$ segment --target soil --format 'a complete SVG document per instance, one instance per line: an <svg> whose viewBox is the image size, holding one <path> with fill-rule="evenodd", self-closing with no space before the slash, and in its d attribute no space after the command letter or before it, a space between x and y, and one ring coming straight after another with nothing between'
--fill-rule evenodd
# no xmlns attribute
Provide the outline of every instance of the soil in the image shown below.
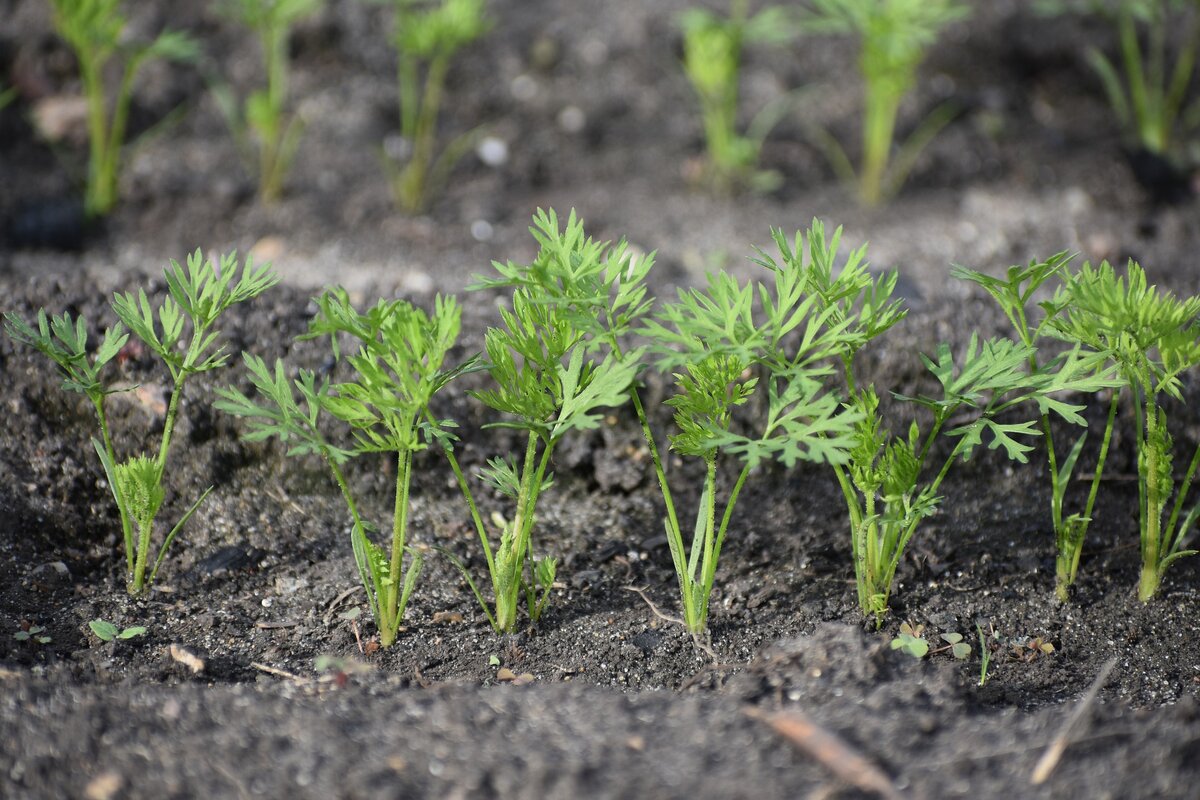
<svg viewBox="0 0 1200 800"><path fill-rule="evenodd" d="M152 593L126 597L116 512L90 445L94 415L37 354L1 336L0 487L0 795L7 797L1031 797L1194 798L1200 737L1200 561L1178 561L1153 602L1140 604L1133 443L1119 434L1071 601L1053 599L1054 550L1044 469L983 453L951 474L941 509L910 544L882 631L857 611L843 502L831 474L816 467L764 468L751 479L718 571L708 650L669 619L678 605L658 497L636 426L623 412L555 456L556 483L540 506L540 544L562 564L549 611L537 625L507 638L493 634L453 565L431 555L395 647L374 649L365 600L353 566L345 507L321 464L239 438L240 423L210 410L215 387L247 384L241 363L188 385L162 519L175 518L205 486L216 489L174 544ZM383 8L337 0L293 35L294 91L308 126L282 203L264 209L200 75L206 69L248 87L259 73L252 38L198 4L138 3L139 31L170 23L205 36L205 69L152 64L140 82L132 123L141 131L177 107L182 116L130 152L120 208L100 226L83 229L72 206L73 146L36 137L28 119L41 103L78 92L70 57L52 34L45 4L1 3L0 63L23 96L0 115L0 210L10 239L0 252L0 309L31 318L39 307L85 315L96 331L113 321L106 300L117 290L163 291L161 264L196 249L251 251L274 262L286 282L227 318L228 347L314 369L330 367L318 343L301 342L317 287L340 282L362 303L398 295L428 304L436 292L459 292L466 311L458 358L479 350L499 296L462 290L495 259L529 260L535 247L525 228L535 208L579 209L591 234L659 252L651 286L663 298L719 265L747 277L752 246L769 243L769 227L802 228L815 216L844 226L847 245L869 241L873 268L899 270L910 317L867 354L864 373L880 387L910 393L929 385L916 353L1006 328L1002 316L970 286L947 279L952 262L993 272L1065 249L1087 260L1136 258L1160 285L1185 294L1199 291L1200 212L1185 176L1166 187L1140 184L1080 49L1110 33L1078 18L1039 19L1020 1L982 3L933 48L900 121L903 132L944 99L963 111L924 153L902 194L884 207L864 211L834 178L807 131L814 122L848 142L856 135L853 49L833 39L750 53L743 86L746 109L803 86L802 105L769 137L762 160L787 179L775 194L719 199L688 185L703 147L672 21L686 2L492 0L493 32L453 66L443 132L484 125L508 150L499 166L467 157L428 214L409 218L393 212L376 149L395 128L395 90ZM429 453L420 457L411 524L416 542L448 548L479 571L483 560L449 472ZM142 388L111 403L118 451L156 448L165 377L135 353L118 367L119 379ZM463 425L462 460L471 469L514 445L467 396L473 375L439 409ZM919 661L888 647L904 620L976 645L965 662L941 652ZM349 471L373 518L387 520L394 466L361 458ZM1034 766L1092 688L1098 688L1048 781L1032 785ZM88 631L93 618L147 627L146 635L105 645ZM1200 440L1200 410L1169 409L1180 453ZM648 405L665 431L661 382L650 378ZM791 724L819 732L798 750L783 732ZM983 687L977 624L994 652ZM42 625L46 644L10 634ZM886 777L883 789L866 780L871 765Z"/></svg>

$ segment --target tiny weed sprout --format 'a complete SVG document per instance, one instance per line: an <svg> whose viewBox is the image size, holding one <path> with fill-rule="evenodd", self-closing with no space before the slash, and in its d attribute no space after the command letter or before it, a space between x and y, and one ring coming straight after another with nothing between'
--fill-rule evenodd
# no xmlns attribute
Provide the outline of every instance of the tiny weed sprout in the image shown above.
<svg viewBox="0 0 1200 800"><path fill-rule="evenodd" d="M794 258L781 232L773 232L786 255L781 268L764 255L761 263L773 270L772 282L742 285L723 271L710 275L705 289L680 290L678 301L665 306L643 331L653 340L660 368L672 370L678 393L666 403L674 409L677 433L670 438L671 449L680 455L702 459L706 474L689 545L656 447L652 447L655 469L666 507L665 528L681 591L685 625L694 635L705 631L716 568L739 495L752 470L764 461L777 460L789 468L800 461L845 465L858 414L842 410L837 397L824 391L823 377L831 371L824 362L852 346L848 320L835 320L808 291L814 278L801 259ZM722 453L738 458L743 464L718 518L718 462ZM766 413L743 433L743 425L735 425L735 410L744 405L761 384L767 392ZM824 239L820 223L813 223L818 233L808 235ZM654 440L647 426L648 442Z"/></svg>
<svg viewBox="0 0 1200 800"><path fill-rule="evenodd" d="M231 87L221 82L214 83L213 96L233 131L239 148L248 163L254 163L253 147L257 146L257 168L260 198L265 203L274 203L281 197L285 178L300 142L304 127L303 118L287 109L289 78L289 34L296 23L320 10L325 0L222 0L219 6L225 14L250 28L259 39L266 78L266 88L251 92L240 105Z"/></svg>
<svg viewBox="0 0 1200 800"><path fill-rule="evenodd" d="M641 282L653 258L632 259L624 242L614 248L585 236L583 222L572 212L563 227L554 211L538 211L530 231L541 247L532 264L492 263L499 277L481 279L473 288L512 289L512 309L500 309L504 327L489 328L485 335L487 368L495 387L471 395L506 418L489 426L507 428L526 433L526 447L519 461L511 457L494 458L480 476L487 485L513 502L516 511L510 520L497 513L490 516L500 540L494 547L448 439L443 440L448 458L466 500L483 547L493 593L493 606L489 606L462 561L442 549L462 572L495 631L513 632L522 596L530 620L535 623L544 611L556 575L557 563L553 557L533 557L533 531L538 500L551 481L549 467L555 447L569 433L594 429L601 423L600 409L621 406L627 399L640 363L641 351L624 352L618 339L648 306Z"/></svg>
<svg viewBox="0 0 1200 800"><path fill-rule="evenodd" d="M235 304L250 300L279 281L268 264L256 269L248 260L240 272L235 253L222 257L220 270L197 251L187 259L186 269L173 260L164 272L169 294L155 310L145 292L115 294L111 304L120 322L105 331L101 342L89 358L87 326L83 317L72 320L70 313L48 318L44 310L38 312L36 329L11 312L5 315L5 329L12 338L37 349L56 363L64 377L63 388L86 395L96 411L102 438L92 440L120 513L127 563L127 588L131 595L141 594L153 581L175 536L211 491L211 486L192 504L164 538L147 576L154 523L164 500L168 455L185 384L191 376L223 367L228 358L223 346L212 350L221 332L214 326L222 313ZM119 461L110 433L106 405L108 396L120 390L102 381L101 374L130 338L126 328L165 364L173 383L157 455L138 454ZM190 338L185 338L185 329L190 329Z"/></svg>
<svg viewBox="0 0 1200 800"><path fill-rule="evenodd" d="M952 107L944 104L928 114L892 156L897 117L903 100L915 85L917 68L943 28L969 14L970 7L959 0L813 0L813 13L805 20L805 27L816 33L853 34L859 39L859 68L864 84L864 105L862 131L862 163L857 172L839 142L825 130L815 132L832 165L846 183L856 183L861 203L871 207L897 193L925 147L956 114Z"/></svg>
<svg viewBox="0 0 1200 800"><path fill-rule="evenodd" d="M750 17L747 0L731 0L729 16L723 17L701 8L689 9L680 16L679 22L684 34L684 70L697 96L704 129L707 152L706 180L716 192L725 193L743 185L763 192L777 187L781 180L778 173L756 169L765 136L788 109L788 97L769 105L756 115L744 135L738 132L738 99L743 50L746 45L759 43L784 44L794 38L796 30L782 7L767 7Z"/></svg>
<svg viewBox="0 0 1200 800"><path fill-rule="evenodd" d="M1015 660L1030 663L1041 657L1051 655L1056 651L1054 645L1042 637L1038 636L1025 639L1012 644L1010 656Z"/></svg>
<svg viewBox="0 0 1200 800"><path fill-rule="evenodd" d="M260 441L274 436L289 445L288 455L316 454L323 458L341 492L352 519L351 540L356 566L384 647L394 644L423 564L422 553L406 545L414 456L432 443L449 448L451 422L434 418L429 405L437 392L471 365L445 370L445 357L458 339L462 311L453 298L437 297L432 315L403 300L381 300L363 315L354 309L345 290L333 288L317 298L318 311L305 338L328 337L335 356L340 358L339 336L350 339L358 350L345 358L354 375L340 384L318 383L314 372L303 370L291 381L281 360L271 370L261 358L244 355L251 382L263 403L256 403L234 387L219 391L218 409L249 419L248 441ZM351 458L371 453L387 454L397 461L390 548L375 545L369 535L376 527L364 518L342 468ZM320 428L322 415L336 419L349 429L350 444L334 444Z"/></svg>
<svg viewBox="0 0 1200 800"><path fill-rule="evenodd" d="M986 635L985 634L981 624L977 623L976 627L979 643L981 659L980 676L978 686L983 687L988 681L992 657L992 642L988 642L990 638L994 641L997 637L993 629L990 637Z"/></svg>
<svg viewBox="0 0 1200 800"><path fill-rule="evenodd" d="M1088 49L1087 58L1099 79L1118 122L1140 147L1153 155L1168 156L1200 127L1200 100L1187 101L1200 47L1200 8L1194 0L1118 0L1106 3L1099 0L1040 0L1038 8L1045 13L1058 14L1074 11L1099 14L1110 19L1118 35L1119 56L1114 60L1094 46ZM1178 46L1172 65L1170 51L1172 44Z"/></svg>
<svg viewBox="0 0 1200 800"><path fill-rule="evenodd" d="M956 632L942 633L939 638L946 644L930 652L937 653L949 651L954 658L958 660L964 660L968 658L972 651L971 645L965 642L962 634Z"/></svg>
<svg viewBox="0 0 1200 800"><path fill-rule="evenodd" d="M35 644L44 645L52 642L52 638L45 634L45 627L38 625L28 624L13 634L13 639L20 642L30 642Z"/></svg>
<svg viewBox="0 0 1200 800"><path fill-rule="evenodd" d="M1107 354L1115 366L1124 391L1130 396L1134 410L1139 494L1139 522L1142 568L1137 597L1146 602L1156 594L1166 569L1178 559L1197 551L1181 547L1200 512L1200 504L1184 513L1184 505L1200 462L1200 445L1196 449L1176 492L1173 443L1162 402L1167 398L1182 402L1182 374L1200 364L1200 297L1181 299L1148 283L1146 273L1139 265L1131 261L1122 277L1105 261L1097 269L1086 263L1061 291L1064 308L1050 323L1052 334ZM1110 439L1112 411L1105 437Z"/></svg>
<svg viewBox="0 0 1200 800"><path fill-rule="evenodd" d="M147 629L143 626L133 626L121 629L112 623L101 619L95 619L88 623L90 629L101 641L110 642L117 640L127 640L145 634Z"/></svg>
<svg viewBox="0 0 1200 800"><path fill-rule="evenodd" d="M433 197L445 184L453 168L473 147L483 131L479 127L455 137L438 154L437 127L448 71L456 54L485 34L492 25L485 15L486 0L374 0L392 5L394 16L392 40L397 53L397 73L401 138L396 148L384 147L383 161L390 179L394 202L399 209L408 213L424 212Z"/></svg>
<svg viewBox="0 0 1200 800"><path fill-rule="evenodd" d="M889 643L892 650L900 650L916 659L921 659L930 652L929 642L923 638L924 625L913 625L906 621L901 624L899 634Z"/></svg>
<svg viewBox="0 0 1200 800"><path fill-rule="evenodd" d="M199 54L196 44L182 32L164 31L147 44L132 44L126 35L127 20L122 13L120 0L51 0L55 28L76 54L88 108L89 155L84 207L89 216L101 216L110 212L118 200L118 182L123 148L135 80L140 69L149 61L160 58L181 61L191 61ZM106 89L106 67L115 63L119 78L119 87L114 97Z"/></svg>
<svg viewBox="0 0 1200 800"><path fill-rule="evenodd" d="M1056 544L1056 594L1060 600L1067 601L1069 588L1075 581L1086 532L1091 522L1115 423L1119 394L1113 391L1109 402L1108 417L1085 505L1082 512L1064 516L1066 492L1087 436L1087 430L1077 438L1061 463L1050 423L1051 406L1060 401L1042 397L1040 427L1046 452L1051 490L1051 515ZM1061 290L1053 298L1039 303L1040 318L1034 321L1032 303L1035 294L1052 279L1058 279L1060 290L1063 280L1069 280L1069 255L1063 251L1044 261L1032 261L1026 266L1011 266L1003 279L960 267L953 268L953 276L977 284L986 290L1002 309L1023 344L1031 349L1030 368L1035 371L1040 368L1036 347L1049 332L1054 319L1068 307L1069 299ZM1076 338L1071 341L1077 347L1069 363L1082 379L1090 372L1094 379L1091 385L1081 384L1078 389L1092 393L1119 387L1121 383L1111 369L1107 352L1089 352L1086 343Z"/></svg>

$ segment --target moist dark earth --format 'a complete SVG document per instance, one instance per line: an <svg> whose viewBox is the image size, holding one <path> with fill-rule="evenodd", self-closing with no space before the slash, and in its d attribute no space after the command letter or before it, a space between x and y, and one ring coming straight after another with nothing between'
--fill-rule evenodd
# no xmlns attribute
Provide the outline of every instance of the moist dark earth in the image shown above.
<svg viewBox="0 0 1200 800"><path fill-rule="evenodd" d="M375 649L365 598L355 576L345 509L322 464L240 439L241 423L211 410L215 387L248 384L240 362L188 385L161 519L173 519L208 485L216 489L174 544L152 593L126 597L117 516L90 445L94 414L41 356L0 337L0 465L0 795L7 797L1062 797L1196 797L1200 765L1200 561L1180 560L1152 603L1138 603L1135 462L1130 435L1119 433L1073 596L1057 603L1045 470L983 453L951 474L940 511L911 541L882 630L857 611L845 509L831 474L816 467L764 468L752 476L721 559L707 651L670 620L678 603L656 487L637 425L623 410L555 455L556 483L539 506L539 546L560 558L559 581L544 619L508 638L493 634L455 568L431 553L397 644ZM426 216L394 213L376 153L396 127L394 69L383 8L339 0L299 27L291 41L294 95L308 127L282 203L264 209L200 74L218 72L243 88L259 79L253 39L199 4L137 3L137 31L173 24L203 37L208 59L198 67L151 65L139 83L132 124L140 132L177 108L176 120L129 152L118 211L87 230L70 224L81 162L69 138L49 146L30 126L39 104L79 92L71 56L53 35L45 3L1 2L0 65L22 98L0 113L0 210L9 238L0 253L0 310L32 318L38 307L86 315L94 335L113 320L107 298L142 285L159 297L166 259L238 248L274 262L285 283L227 317L228 347L317 370L329 353L293 337L305 331L319 287L342 283L361 305L390 296L430 305L436 292L458 292L467 310L456 359L478 352L500 296L462 290L494 260L528 261L535 249L526 229L535 208L578 209L592 235L659 252L651 287L664 299L718 265L749 278L751 248L817 218L845 226L845 245L868 243L874 269L899 270L910 317L865 355L864 378L907 395L929 386L917 353L1007 328L981 294L948 277L952 262L991 272L1067 249L1082 259L1139 260L1157 284L1186 295L1199 291L1200 212L1185 175L1167 187L1142 181L1081 52L1088 41L1112 47L1110 32L1087 20L1038 18L1021 2L980 2L934 46L899 123L904 132L945 99L962 111L922 157L903 192L883 208L860 210L811 143L814 122L847 142L857 136L853 46L811 37L788 47L750 51L742 87L746 113L785 91L802 90L797 108L768 138L762 160L786 179L772 195L711 198L688 183L703 149L673 21L685 2L494 0L494 30L452 68L443 134L483 125L508 148L502 164L465 159ZM479 571L484 561L448 469L429 452L419 457L411 526L416 545L446 547ZM136 355L115 368L114 379L142 389L112 400L118 450L156 448L165 375ZM474 375L441 400L440 414L459 420L468 470L517 446L464 392L484 380ZM961 633L976 647L964 662L942 652L918 661L888 647L904 620L938 634ZM349 474L374 519L387 520L395 466L361 458ZM1095 683L1098 688L1047 781L1033 785L1034 767ZM1200 436L1200 413L1183 405L1169 409L1178 452L1189 452ZM139 638L104 645L87 627L96 618L149 629ZM660 436L669 428L661 379L648 374L646 392ZM983 687L977 625L988 634L991 669ZM790 724L817 731L800 749L784 734ZM11 635L37 625L49 643Z"/></svg>

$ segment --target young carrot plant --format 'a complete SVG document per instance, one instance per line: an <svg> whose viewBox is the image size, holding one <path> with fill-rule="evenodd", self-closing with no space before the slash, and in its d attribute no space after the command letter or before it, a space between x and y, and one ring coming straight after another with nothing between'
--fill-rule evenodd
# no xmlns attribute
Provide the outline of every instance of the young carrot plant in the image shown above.
<svg viewBox="0 0 1200 800"><path fill-rule="evenodd" d="M486 0L376 0L392 4L394 16L393 40L398 60L397 73L402 151L394 154L385 149L383 156L396 206L403 211L413 214L425 210L433 197L444 185L452 169L479 139L482 129L471 130L451 140L439 154L437 150L437 124L449 68L456 54L485 34L492 25L485 15Z"/></svg>
<svg viewBox="0 0 1200 800"><path fill-rule="evenodd" d="M518 430L527 436L522 458L494 458L480 475L484 482L516 505L512 519L491 515L500 540L494 545L448 438L441 440L474 522L486 559L493 596L491 607L460 560L443 550L461 570L493 628L499 632L515 631L522 598L530 621L536 622L544 611L556 575L557 561L549 556L534 558L533 539L537 502L552 480L549 469L555 447L569 433L594 429L600 424L600 409L624 404L640 364L641 350L621 351L618 338L648 305L641 282L653 258L629 258L624 243L613 249L584 235L583 223L572 213L562 229L556 213L539 211L530 230L541 247L532 264L493 263L499 277L480 280L473 288L511 288L512 308L500 310L504 326L490 328L485 335L486 360L494 388L470 394L506 418L488 426Z"/></svg>
<svg viewBox="0 0 1200 800"><path fill-rule="evenodd" d="M1054 392L1096 390L1095 378L1078 355L1067 354L1031 371L1032 347L1001 338L982 341L974 334L957 362L947 344L939 345L935 359L921 357L941 387L941 397L897 397L923 408L932 419L924 428L914 420L904 436L894 435L886 428L875 387L858 385L853 362L863 347L903 319L904 312L893 296L897 277L895 273L873 277L866 266L864 246L852 252L838 274L833 274L841 230L827 241L823 226L816 221L806 237L789 244L779 231L774 233L783 264L763 254L759 263L779 276L796 273L792 280L820 326L840 332L840 344L828 357L840 371L845 392L842 402L855 421L845 462L831 462L848 508L858 597L861 610L882 622L902 554L923 519L934 514L941 498L937 494L955 461L968 458L987 436L990 449L1002 448L1008 457L1024 463L1032 446L1019 439L1040 435L1033 421L1005 422L997 418L1029 402L1077 424L1084 424L1078 408L1052 398ZM933 476L926 477L936 441L944 435L955 443ZM950 429L952 419L963 422Z"/></svg>
<svg viewBox="0 0 1200 800"><path fill-rule="evenodd" d="M1113 391L1110 399L1107 420L1089 490L1082 512L1064 516L1066 493L1087 436L1086 429L1076 440L1060 463L1051 426L1050 407L1056 400L1045 398L1040 400L1040 428L1046 452L1051 488L1051 517L1056 543L1056 594L1060 600L1067 601L1069 587L1074 583L1087 530L1091 522L1115 423L1119 394ZM1037 347L1055 319L1068 305L1067 296L1061 291L1038 304L1042 314L1034 324L1032 301L1037 292L1052 279L1069 280L1069 254L1061 252L1044 261L1032 261L1027 266L1010 266L1004 278L996 278L977 271L957 267L952 271L955 277L978 284L988 292L1002 309L1023 344L1031 349L1029 368L1036 373L1040 368ZM1087 355L1078 350L1076 366L1095 371L1094 391L1121 386L1108 367L1109 357L1106 351ZM1075 341L1076 347L1084 347L1083 342Z"/></svg>
<svg viewBox="0 0 1200 800"><path fill-rule="evenodd" d="M943 28L968 14L970 7L959 0L813 0L813 11L804 25L817 33L854 34L859 40L859 68L864 84L864 105L862 131L862 163L857 172L839 142L826 131L816 132L834 168L847 183L856 183L862 204L873 206L898 192L924 148L954 116L954 110L946 104L931 112L891 157L897 118L901 103L915 85L917 68Z"/></svg>
<svg viewBox="0 0 1200 800"><path fill-rule="evenodd" d="M729 15L724 17L700 8L690 9L679 17L684 36L684 70L697 96L704 129L707 154L707 181L716 191L724 193L743 185L759 191L767 191L778 186L781 180L778 173L757 169L763 140L786 109L786 103L770 104L755 117L744 135L738 132L738 99L743 50L746 45L760 43L783 44L795 37L794 27L781 7L766 8L751 16L747 0L731 0Z"/></svg>
<svg viewBox="0 0 1200 800"><path fill-rule="evenodd" d="M233 387L219 391L218 409L250 419L247 440L256 441L275 436L289 445L288 455L316 454L325 461L346 503L352 520L351 541L357 569L384 647L393 645L424 562L421 553L407 545L408 520L415 455L435 441L448 448L453 422L435 419L429 407L435 393L472 365L447 370L444 363L460 332L461 310L453 298L437 297L432 316L404 300L380 301L363 315L354 309L345 290L329 290L317 299L318 311L305 338L329 336L335 356L340 356L339 337L348 337L358 349L345 359L353 371L352 379L332 385L317 380L313 372L303 370L291 381L281 360L272 369L256 356L245 355L252 385L264 402L257 403ZM352 457L381 452L396 459L396 473L390 549L375 544L369 536L377 528L364 517L343 469ZM321 420L327 415L348 427L350 443L336 444L322 431Z"/></svg>
<svg viewBox="0 0 1200 800"><path fill-rule="evenodd" d="M1109 19L1117 31L1119 54L1115 60L1093 46L1087 50L1087 59L1098 77L1118 122L1144 151L1161 156L1169 155L1176 145L1200 128L1200 100L1187 101L1200 47L1200 5L1193 0L1117 0L1113 3L1094 0L1041 0L1039 7L1043 12L1058 14L1073 11L1098 14ZM1172 65L1170 51L1172 42L1179 46Z"/></svg>
<svg viewBox="0 0 1200 800"><path fill-rule="evenodd" d="M1200 504L1184 513L1183 508L1200 462L1200 445L1196 450L1178 486L1173 469L1173 443L1162 402L1167 398L1182 401L1182 375L1200 363L1200 297L1181 299L1148 283L1146 272L1132 261L1122 277L1105 261L1097 269L1086 263L1064 288L1065 309L1050 322L1054 334L1110 355L1124 388L1132 399L1136 432L1139 499L1139 523L1142 565L1137 597L1146 602L1156 594L1166 569L1178 559L1197 552L1182 546L1200 511Z"/></svg>
<svg viewBox="0 0 1200 800"><path fill-rule="evenodd" d="M84 209L89 216L101 216L110 212L117 202L121 157L135 80L139 71L147 62L161 58L179 61L192 61L198 52L195 42L180 31L164 31L146 45L128 42L126 35L127 21L121 10L120 0L51 0L55 28L76 54L88 110L89 155ZM106 88L106 68L113 63L120 77L116 95L110 95Z"/></svg>
<svg viewBox="0 0 1200 800"><path fill-rule="evenodd" d="M711 275L705 288L684 290L643 331L654 340L660 368L672 369L678 393L667 402L675 411L676 433L669 438L672 451L704 461L705 477L689 545L660 458L653 462L666 507L665 528L680 588L685 626L694 634L704 633L718 561L740 493L755 466L772 459L790 467L801 461L846 466L860 414L843 408L837 396L826 391L824 379L830 372L827 361L854 344L849 320L834 320L809 292L811 276L793 263L775 271L771 284L744 285L722 271ZM748 401L761 383L767 391L766 414L756 422L745 421L748 433L735 423L734 412ZM718 467L722 455L735 457L743 463L718 517ZM653 436L647 425L646 436L653 443Z"/></svg>
<svg viewBox="0 0 1200 800"><path fill-rule="evenodd" d="M218 83L214 88L214 95L233 131L239 147L248 162L254 162L252 137L256 141L259 196L264 203L274 203L281 197L285 178L300 142L304 127L303 118L287 109L290 72L288 46L290 33L296 23L320 10L325 0L224 0L220 6L225 14L251 29L259 39L266 78L266 87L249 94L240 106L230 87Z"/></svg>
<svg viewBox="0 0 1200 800"><path fill-rule="evenodd" d="M279 281L268 265L255 269L248 260L240 272L235 253L222 257L220 270L197 251L187 259L186 270L173 260L164 272L169 294L155 311L145 292L115 294L111 305L121 323L107 329L98 348L89 357L87 327L83 317L73 320L69 314L48 318L44 310L39 310L36 329L11 312L5 315L5 328L11 337L38 350L55 362L64 377L63 389L84 394L91 401L99 421L101 438L92 440L120 513L127 563L128 593L138 596L152 584L173 539L211 491L211 486L191 505L163 540L153 561L149 558L155 520L164 500L167 460L185 384L192 376L222 367L229 360L223 346L212 349L221 332L214 325L229 307L254 298ZM156 456L141 454L119 461L109 429L106 400L119 390L101 380L103 368L116 357L129 338L126 328L166 365L173 384ZM185 338L185 328L190 328L190 338Z"/></svg>

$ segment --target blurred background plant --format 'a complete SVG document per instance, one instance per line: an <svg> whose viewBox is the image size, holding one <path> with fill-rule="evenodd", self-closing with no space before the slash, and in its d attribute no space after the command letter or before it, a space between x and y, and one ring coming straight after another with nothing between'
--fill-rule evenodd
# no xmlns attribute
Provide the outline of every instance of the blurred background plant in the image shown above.
<svg viewBox="0 0 1200 800"><path fill-rule="evenodd" d="M969 15L970 7L959 0L813 0L811 11L801 20L806 31L819 34L850 34L859 41L858 65L864 88L861 166L856 170L839 141L826 130L815 128L815 136L837 174L846 182L856 185L861 204L874 206L894 195L902 186L925 147L957 113L952 105L943 103L929 112L893 154L897 118L901 104L917 83L917 70L928 50L946 26Z"/></svg>
<svg viewBox="0 0 1200 800"><path fill-rule="evenodd" d="M288 111L289 71L288 41L293 27L301 20L314 14L322 8L324 0L222 0L218 7L224 15L250 28L259 39L267 86L252 92L241 102L229 84L219 80L212 81L214 97L232 130L239 149L248 164L257 163L260 199L267 205L281 198L284 180L297 150L305 126L301 114Z"/></svg>
<svg viewBox="0 0 1200 800"><path fill-rule="evenodd" d="M127 19L122 12L120 0L51 0L55 28L75 53L87 103L87 121L89 152L84 208L89 217L104 216L112 210L118 199L118 183L122 153L135 80L140 69L149 61L160 58L178 61L193 61L199 52L196 43L185 34L177 31L164 31L148 43L131 43L126 35ZM119 76L116 93L111 93L106 87L105 73L110 64Z"/></svg>
<svg viewBox="0 0 1200 800"><path fill-rule="evenodd" d="M445 183L451 170L474 146L482 135L481 126L452 138L439 153L437 147L437 125L448 71L456 54L485 34L492 27L485 15L486 0L372 0L391 4L394 12L392 40L397 53L397 71L400 129L396 147L384 147L383 157L396 207L408 213L421 213Z"/></svg>
<svg viewBox="0 0 1200 800"><path fill-rule="evenodd" d="M1139 174L1149 169L1184 171L1200 162L1200 98L1189 97L1200 46L1200 0L1038 0L1037 11L1047 15L1075 14L1096 15L1112 24L1117 36L1118 53L1111 56L1093 44L1086 49L1087 60L1101 82L1105 95L1130 146L1132 166Z"/></svg>
<svg viewBox="0 0 1200 800"><path fill-rule="evenodd" d="M742 135L738 129L738 105L744 46L748 44L787 44L798 34L790 13L780 6L767 7L751 16L748 0L731 0L728 17L700 8L689 9L678 18L684 34L684 70L697 96L705 134L706 158L703 180L717 193L727 193L738 188L766 191L776 188L782 180L777 172L757 169L764 139L793 105L793 94L784 95L757 112Z"/></svg>

